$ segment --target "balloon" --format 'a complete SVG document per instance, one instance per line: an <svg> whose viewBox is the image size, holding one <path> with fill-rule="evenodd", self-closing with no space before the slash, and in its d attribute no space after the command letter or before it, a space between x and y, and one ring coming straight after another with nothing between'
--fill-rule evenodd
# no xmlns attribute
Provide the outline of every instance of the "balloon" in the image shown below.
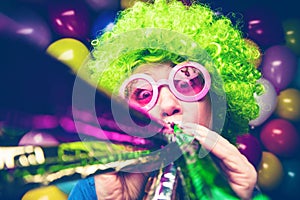
<svg viewBox="0 0 300 200"><path fill-rule="evenodd" d="M59 144L59 142L55 137L48 133L37 131L30 131L23 136L19 142L20 147L21 146L26 145L30 145L47 146L55 146Z"/></svg>
<svg viewBox="0 0 300 200"><path fill-rule="evenodd" d="M33 126L34 127L37 129L50 129L55 128L59 125L58 118L56 116L50 115L35 115L32 120Z"/></svg>
<svg viewBox="0 0 300 200"><path fill-rule="evenodd" d="M64 38L56 41L51 44L50 45L46 50L48 54L56 58L70 67L75 71L77 71L82 65L89 55L89 51L85 45L81 42L75 39L71 38Z"/></svg>
<svg viewBox="0 0 300 200"><path fill-rule="evenodd" d="M22 200L46 200L44 199L51 200L67 200L67 195L54 186L46 186L48 187L43 187L30 190L22 197Z"/></svg>
<svg viewBox="0 0 300 200"><path fill-rule="evenodd" d="M51 3L49 7L49 15L50 21L54 31L61 36L66 37L73 37L79 39L86 39L87 37L90 24L88 11L85 5L77 1L77 2L72 1L72 3L63 2Z"/></svg>
<svg viewBox="0 0 300 200"><path fill-rule="evenodd" d="M250 134L243 134L245 135L241 135L237 136L237 140L236 142L239 150L248 160L251 163L256 167L257 167L261 160L262 154L262 149L260 143L257 138Z"/></svg>
<svg viewBox="0 0 300 200"><path fill-rule="evenodd" d="M296 87L294 88L300 89L300 58L298 58L298 63L297 70L295 76L295 77L292 82L291 85L291 87Z"/></svg>
<svg viewBox="0 0 300 200"><path fill-rule="evenodd" d="M26 9L21 9L15 12L5 15L0 13L0 21L4 24L0 26L0 32L5 33L11 37L16 38L27 41L31 44L43 49L44 49L51 43L52 35L50 29L44 19L37 14L30 10Z"/></svg>
<svg viewBox="0 0 300 200"><path fill-rule="evenodd" d="M280 188L280 192L290 199L296 199L298 198L295 198L300 196L299 184L300 186L300 161L295 159L287 159L281 161L282 163L284 173L284 177Z"/></svg>
<svg viewBox="0 0 300 200"><path fill-rule="evenodd" d="M108 11L104 11L97 17L93 23L91 30L91 39L95 39L96 37L101 35L103 31L104 32L110 30L114 26L114 22L118 12L110 10Z"/></svg>
<svg viewBox="0 0 300 200"><path fill-rule="evenodd" d="M278 97L278 103L275 112L279 117L290 120L295 121L299 121L300 119L300 91L296 89L290 88L289 88L280 92L279 96Z"/></svg>
<svg viewBox="0 0 300 200"><path fill-rule="evenodd" d="M265 151L263 151L262 154L262 159L258 168L258 179L257 183L260 188L264 191L273 191L278 188L278 187L282 181L283 177L283 168L281 162L273 153Z"/></svg>
<svg viewBox="0 0 300 200"><path fill-rule="evenodd" d="M273 119L263 126L261 131L260 136L261 141L268 151L269 151L277 155L286 157L289 156L293 156L297 151L299 147L299 134L298 134L296 129L293 124L288 121L284 119Z"/></svg>
<svg viewBox="0 0 300 200"><path fill-rule="evenodd" d="M264 77L265 78L269 80L278 91L280 91L284 89L290 84L294 77L296 72L297 62L297 58L296 56L288 47L280 45L276 45L271 47L266 50L263 58L262 67L262 73Z"/></svg>
<svg viewBox="0 0 300 200"><path fill-rule="evenodd" d="M256 59L253 61L252 61L256 68L260 68L259 67L262 61L262 53L260 48L256 43L249 39L245 39L246 43L247 43L251 46L255 47L256 48L260 51L260 56Z"/></svg>
<svg viewBox="0 0 300 200"><path fill-rule="evenodd" d="M121 8L124 9L131 7L137 2L140 1L147 2L147 0L121 0L120 2L121 4Z"/></svg>
<svg viewBox="0 0 300 200"><path fill-rule="evenodd" d="M105 10L119 10L120 4L120 0L108 0L110 1L106 0L86 0L87 4L94 10L96 11Z"/></svg>
<svg viewBox="0 0 300 200"><path fill-rule="evenodd" d="M276 107L277 101L277 94L273 85L268 80L264 78L260 78L257 82L263 85L264 87L264 92L263 94L259 96L256 94L254 94L254 96L260 109L259 112L259 116L255 119L251 120L249 123L250 126L255 127L260 125L266 121L271 115L274 111Z"/></svg>
<svg viewBox="0 0 300 200"><path fill-rule="evenodd" d="M245 25L246 29L245 31L247 34L249 39L253 40L257 44L264 49L274 45L284 44L284 31L281 22L276 15L272 11L267 9L260 6L256 6L254 7L248 8L246 12L244 13Z"/></svg>
<svg viewBox="0 0 300 200"><path fill-rule="evenodd" d="M193 2L193 0L180 0L184 5L191 6Z"/></svg>
<svg viewBox="0 0 300 200"><path fill-rule="evenodd" d="M74 180L76 181L69 181L63 182L56 184L57 187L66 194L69 195L74 186L77 184L78 180Z"/></svg>
<svg viewBox="0 0 300 200"><path fill-rule="evenodd" d="M283 21L283 26L285 34L286 46L290 48L293 52L299 56L300 54L300 20L295 18L296 19L288 19Z"/></svg>

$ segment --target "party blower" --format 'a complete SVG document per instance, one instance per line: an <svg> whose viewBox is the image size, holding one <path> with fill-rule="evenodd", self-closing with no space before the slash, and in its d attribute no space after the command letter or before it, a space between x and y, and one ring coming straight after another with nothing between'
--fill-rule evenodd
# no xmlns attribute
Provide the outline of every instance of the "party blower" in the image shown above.
<svg viewBox="0 0 300 200"><path fill-rule="evenodd" d="M119 173L144 172L150 172L143 199L238 199L234 194L218 170L209 154L203 158L199 158L198 153L201 146L195 142L193 137L177 124L167 126L138 110L130 107L120 100L113 99L104 92L94 88L84 80L76 77L67 66L21 42L12 44L10 40L1 39L4 44L0 48L5 48L3 64L0 75L0 88L2 94L6 94L1 100L0 124L1 128L0 143L0 199L21 199L25 192L33 188L54 184L70 180L74 180L112 171ZM94 91L93 108L86 106L85 95L81 94L81 100L74 102L73 85L78 80L84 91ZM54 143L44 140L46 134L49 138L56 139ZM29 139L28 133L40 133ZM17 54L19 59L14 59ZM126 115L131 117L121 117Z"/></svg>

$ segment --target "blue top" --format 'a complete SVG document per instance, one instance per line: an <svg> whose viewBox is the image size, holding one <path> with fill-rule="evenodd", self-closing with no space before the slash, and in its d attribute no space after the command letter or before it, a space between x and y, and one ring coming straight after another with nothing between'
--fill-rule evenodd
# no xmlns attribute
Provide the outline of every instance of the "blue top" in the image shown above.
<svg viewBox="0 0 300 200"><path fill-rule="evenodd" d="M78 181L78 182L73 188L68 197L68 200L97 200L97 194L96 196L95 186L94 177L90 177Z"/></svg>
<svg viewBox="0 0 300 200"><path fill-rule="evenodd" d="M97 200L97 194L96 196L95 186L94 177L90 177L88 178L79 180L75 186L73 188L68 197L68 200ZM263 194L261 192L257 185L254 189L252 197L254 198L252 199L263 200L269 200L269 198Z"/></svg>

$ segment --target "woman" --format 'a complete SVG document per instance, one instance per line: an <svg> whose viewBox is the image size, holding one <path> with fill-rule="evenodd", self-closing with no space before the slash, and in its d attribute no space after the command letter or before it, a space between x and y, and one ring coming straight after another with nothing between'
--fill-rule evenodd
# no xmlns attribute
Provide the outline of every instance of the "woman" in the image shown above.
<svg viewBox="0 0 300 200"><path fill-rule="evenodd" d="M229 184L238 197L242 199L250 199L256 182L257 176L255 169L233 144L237 135L247 132L248 122L258 116L258 108L253 95L254 93L261 94L261 89L256 82L260 77L260 73L256 70L253 63L259 56L259 51L245 42L237 28L233 26L228 18L217 15L205 5L194 4L188 7L177 1L156 0L152 3L137 2L133 7L121 12L112 30L106 32L93 42L95 48L93 52L94 59L89 61L87 65L92 79L98 83L100 88L104 88L111 92L116 92L126 99L130 105L142 108L152 116L168 124L179 123L181 127L194 136L201 145L218 159L218 164L226 176ZM70 195L70 199L87 197L82 190L90 190L94 199L138 199L142 197L148 173L112 173L97 176L79 182ZM83 187L86 183L89 187Z"/></svg>

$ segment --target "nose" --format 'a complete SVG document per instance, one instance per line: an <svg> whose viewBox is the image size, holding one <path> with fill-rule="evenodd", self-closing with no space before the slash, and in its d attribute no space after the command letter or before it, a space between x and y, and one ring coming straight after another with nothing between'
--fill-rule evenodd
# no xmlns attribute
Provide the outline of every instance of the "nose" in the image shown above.
<svg viewBox="0 0 300 200"><path fill-rule="evenodd" d="M159 97L157 103L158 107L159 105L160 116L163 118L178 114L182 114L182 108L180 102L180 100L175 97L173 93L169 90L169 88L165 86L160 88Z"/></svg>

